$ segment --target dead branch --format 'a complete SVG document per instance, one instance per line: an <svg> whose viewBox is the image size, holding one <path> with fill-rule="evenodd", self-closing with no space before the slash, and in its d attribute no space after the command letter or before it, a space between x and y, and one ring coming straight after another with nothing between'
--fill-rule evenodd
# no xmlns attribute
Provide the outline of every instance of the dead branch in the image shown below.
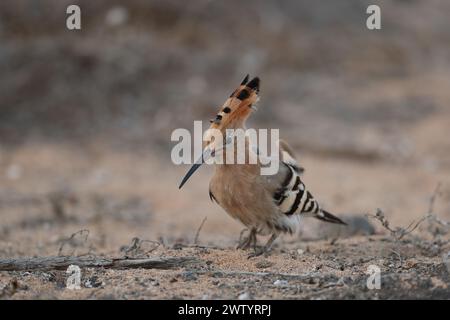
<svg viewBox="0 0 450 320"><path fill-rule="evenodd" d="M16 258L0 259L0 271L25 271L48 270L62 270L66 269L71 265L76 265L80 267L89 268L129 269L134 269L138 268L149 269L171 269L189 266L190 265L201 263L201 260L195 257L158 257L142 259L138 259L95 257L56 256L51 256L47 257L28 257Z"/></svg>
<svg viewBox="0 0 450 320"><path fill-rule="evenodd" d="M439 182L429 200L428 213L419 220L417 222L413 221L405 228L401 227L397 227L393 229L389 226L389 222L381 209L377 209L376 215L367 215L368 217L373 218L381 223L382 226L390 232L393 237L397 240L401 239L406 235L411 233L422 223L427 220L431 220L437 222L443 226L448 226L447 223L435 217L434 213L434 206L436 199L440 194L441 183Z"/></svg>
<svg viewBox="0 0 450 320"><path fill-rule="evenodd" d="M446 221L443 220L433 215L431 216L431 220L435 222L441 226L446 228L450 227L450 222Z"/></svg>
<svg viewBox="0 0 450 320"><path fill-rule="evenodd" d="M131 240L131 244L129 246L125 246L120 249L121 252L124 252L124 258L144 258L148 257L149 253L150 253L157 249L161 244L161 243L157 241L147 240L142 240L137 237L135 237ZM153 246L149 249L147 249L142 246L145 244L150 244Z"/></svg>
<svg viewBox="0 0 450 320"><path fill-rule="evenodd" d="M431 217L431 215L429 214L423 217L418 221L414 224L414 222L414 221L406 228L397 228L397 229L399 233L397 237L398 239L399 240L405 236L406 235L411 233L423 222ZM411 227L413 225L415 226Z"/></svg>
<svg viewBox="0 0 450 320"><path fill-rule="evenodd" d="M402 238L408 234L412 233L421 223L428 219L432 217L432 215L428 214L421 218L419 221L415 222L414 221L409 224L406 228L401 227L397 227L394 229L390 228L389 222L385 216L383 211L381 209L377 209L377 211L375 215L366 215L367 217L372 218L380 222L382 226L390 232L392 237L393 237L397 240L401 240Z"/></svg>

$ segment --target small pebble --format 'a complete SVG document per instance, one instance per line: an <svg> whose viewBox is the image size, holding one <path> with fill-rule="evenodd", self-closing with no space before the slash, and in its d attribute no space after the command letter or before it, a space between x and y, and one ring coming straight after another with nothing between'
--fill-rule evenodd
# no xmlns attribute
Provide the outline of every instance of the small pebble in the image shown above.
<svg viewBox="0 0 450 320"><path fill-rule="evenodd" d="M188 271L181 273L181 277L182 277L184 281L193 281L197 280L198 277L197 276L194 272Z"/></svg>
<svg viewBox="0 0 450 320"><path fill-rule="evenodd" d="M251 300L251 297L249 293L247 292L243 292L245 293L240 294L238 298L240 300Z"/></svg>
<svg viewBox="0 0 450 320"><path fill-rule="evenodd" d="M285 280L276 280L273 284L276 286L284 286L288 285L288 282Z"/></svg>

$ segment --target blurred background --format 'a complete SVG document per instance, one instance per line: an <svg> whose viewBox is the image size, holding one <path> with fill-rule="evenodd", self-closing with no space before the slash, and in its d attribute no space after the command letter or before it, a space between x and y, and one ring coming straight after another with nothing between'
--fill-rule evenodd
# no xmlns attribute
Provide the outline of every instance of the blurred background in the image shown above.
<svg viewBox="0 0 450 320"><path fill-rule="evenodd" d="M0 5L0 256L56 253L61 239L80 229L89 229L93 244L89 250L112 252L135 236L170 243L191 241L200 222L207 218L199 241L227 245L235 243L241 226L208 199L208 184L212 168L204 168L180 191L177 186L188 167L173 165L170 160L171 132L178 127L192 129L194 120L209 120L247 73L262 79L260 107L248 123L255 128L280 128L280 135L292 145L306 170L305 181L326 209L342 215L362 215L382 208L394 224L406 224L426 213L429 198L438 182L442 182L442 198L435 206L442 218L450 218L450 21L450 2L437 0L345 1L218 1L196 0L187 2L170 0L151 1L1 0ZM81 6L81 30L70 31L66 27L66 9L71 3ZM366 29L366 7L377 3L381 8L382 30ZM306 229L307 236L315 237L315 228Z"/></svg>

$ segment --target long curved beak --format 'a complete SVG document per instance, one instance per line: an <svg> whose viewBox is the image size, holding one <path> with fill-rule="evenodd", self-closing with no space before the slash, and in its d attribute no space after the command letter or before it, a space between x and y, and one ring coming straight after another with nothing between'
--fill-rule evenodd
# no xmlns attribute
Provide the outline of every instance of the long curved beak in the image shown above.
<svg viewBox="0 0 450 320"><path fill-rule="evenodd" d="M207 147L203 152L203 153L199 158L191 167L182 180L179 186L179 188L180 190L183 186L188 180L198 169L202 164L210 158L212 153L211 151L212 150Z"/></svg>

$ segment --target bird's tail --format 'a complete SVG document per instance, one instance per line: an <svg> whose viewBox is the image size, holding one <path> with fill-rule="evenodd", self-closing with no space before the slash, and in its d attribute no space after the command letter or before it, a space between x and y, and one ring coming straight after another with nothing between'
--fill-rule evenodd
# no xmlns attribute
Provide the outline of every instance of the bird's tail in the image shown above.
<svg viewBox="0 0 450 320"><path fill-rule="evenodd" d="M347 223L346 223L337 217L326 211L321 209L317 215L315 215L315 219L316 218L323 221L338 224L347 225Z"/></svg>

